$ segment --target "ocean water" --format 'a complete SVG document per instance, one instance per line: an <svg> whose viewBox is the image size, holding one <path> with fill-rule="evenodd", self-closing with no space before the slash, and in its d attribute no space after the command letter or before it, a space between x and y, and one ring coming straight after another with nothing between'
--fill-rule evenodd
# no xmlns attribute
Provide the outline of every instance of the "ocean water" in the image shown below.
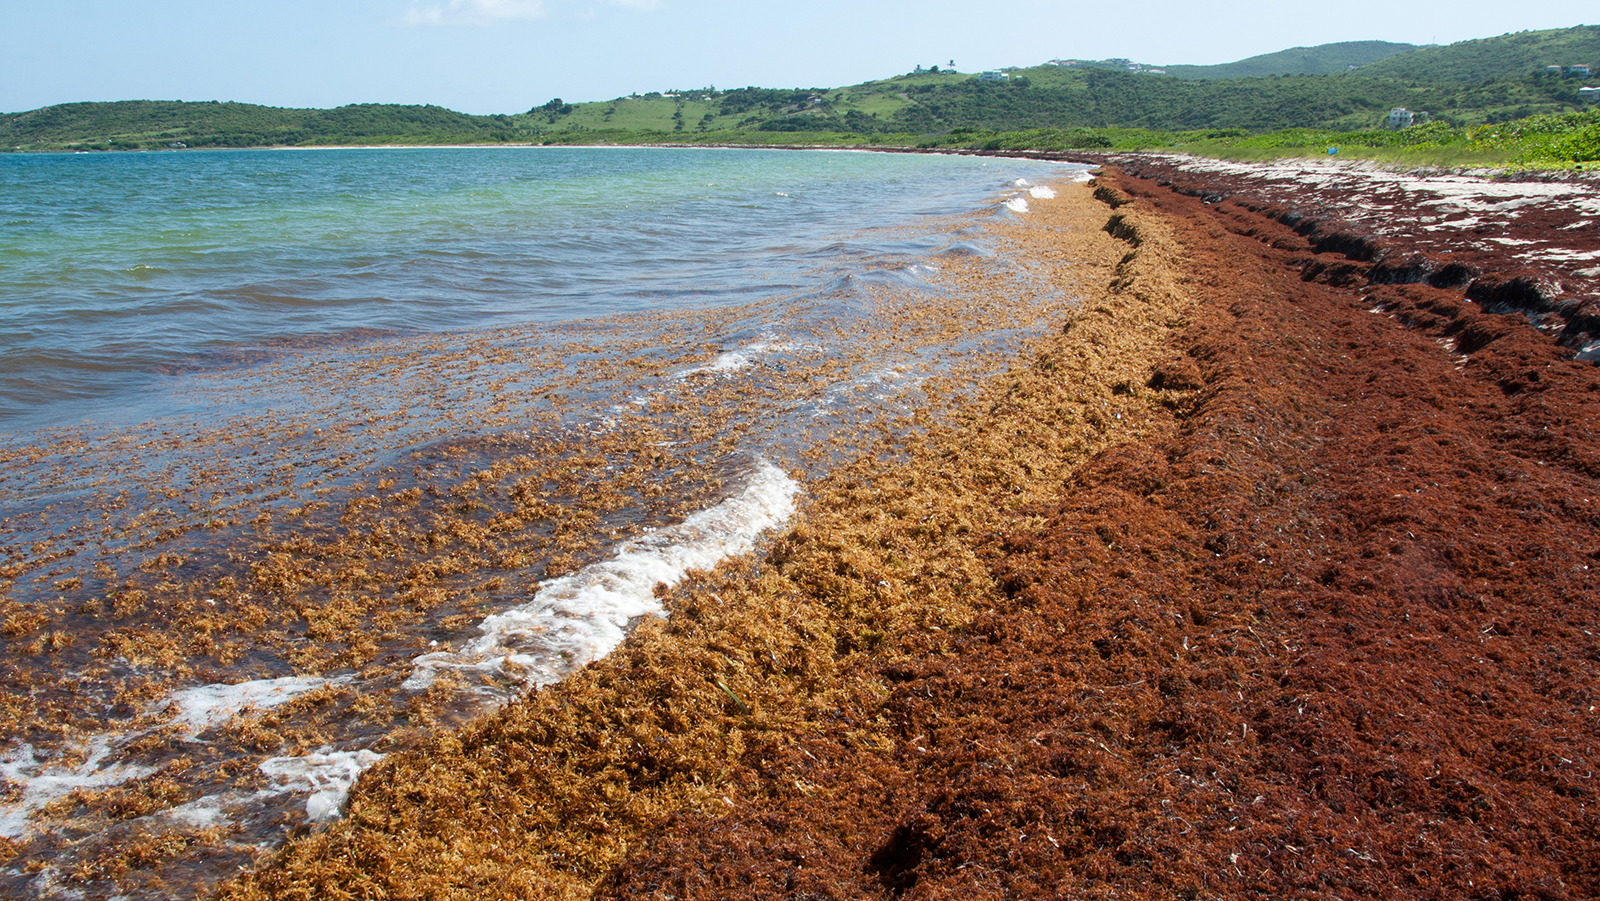
<svg viewBox="0 0 1600 901"><path fill-rule="evenodd" d="M801 287L820 263L911 250L894 238L841 245L841 237L866 229L971 209L1009 179L1040 171L1038 163L939 156L787 151L528 148L4 155L0 165L0 428L20 429L115 413L131 398L163 390L163 373L223 363L242 352L365 330L435 332L516 322L555 322L617 314L736 304Z"/></svg>
<svg viewBox="0 0 1600 901"><path fill-rule="evenodd" d="M1084 168L1020 160L832 152L583 148L433 149L0 156L0 735L0 893L10 897L193 898L296 828L335 819L351 782L390 752L566 674L613 649L640 618L664 614L659 587L753 549L804 503L804 481L912 426L901 416L957 398L1074 302L1001 251L1004 230ZM127 848L141 846L141 867L126 868Z"/></svg>

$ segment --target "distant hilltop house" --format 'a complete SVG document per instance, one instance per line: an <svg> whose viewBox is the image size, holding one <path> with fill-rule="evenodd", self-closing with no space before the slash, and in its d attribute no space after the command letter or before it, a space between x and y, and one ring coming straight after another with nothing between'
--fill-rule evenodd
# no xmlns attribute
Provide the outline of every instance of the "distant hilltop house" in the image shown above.
<svg viewBox="0 0 1600 901"><path fill-rule="evenodd" d="M1579 64L1569 66L1567 70L1567 77L1582 77L1587 78L1592 74L1588 65Z"/></svg>
<svg viewBox="0 0 1600 901"><path fill-rule="evenodd" d="M988 82L1003 81L1007 80L1007 75L1001 71L989 70L980 73L976 78L981 82Z"/></svg>
<svg viewBox="0 0 1600 901"><path fill-rule="evenodd" d="M1579 89L1578 93L1581 101L1588 102L1600 102L1600 87L1594 86L1587 86Z"/></svg>
<svg viewBox="0 0 1600 901"><path fill-rule="evenodd" d="M1413 125L1426 123L1429 119L1429 113L1422 111L1413 111L1402 108L1391 108L1385 123L1386 127L1392 129L1403 129Z"/></svg>
<svg viewBox="0 0 1600 901"><path fill-rule="evenodd" d="M1558 77L1563 76L1563 70L1562 66L1556 65L1547 65L1544 70L1547 75L1552 75Z"/></svg>

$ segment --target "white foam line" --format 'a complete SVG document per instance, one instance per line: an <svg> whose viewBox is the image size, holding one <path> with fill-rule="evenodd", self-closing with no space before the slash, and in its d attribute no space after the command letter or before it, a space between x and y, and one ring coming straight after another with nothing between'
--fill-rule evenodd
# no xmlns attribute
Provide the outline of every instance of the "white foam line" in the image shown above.
<svg viewBox="0 0 1600 901"><path fill-rule="evenodd" d="M766 354L795 351L805 349L802 345L773 340L768 338L738 349L724 352L706 364L686 370L678 374L676 378L685 379L696 374L709 374L722 375L746 368L753 364L754 359Z"/></svg>
<svg viewBox="0 0 1600 901"><path fill-rule="evenodd" d="M1057 196L1054 189L1048 186L1041 185L1032 187L1029 189L1029 195L1038 199L1051 199Z"/></svg>
<svg viewBox="0 0 1600 901"><path fill-rule="evenodd" d="M744 491L675 525L622 544L613 558L543 584L529 603L486 618L479 628L480 636L458 650L429 653L415 658L415 670L404 687L419 691L434 683L441 669L486 674L532 686L548 684L613 650L623 639L630 619L664 612L653 591L657 584L675 585L692 569L709 569L725 558L750 552L759 533L785 522L793 514L800 485L772 463L760 459Z"/></svg>
<svg viewBox="0 0 1600 901"><path fill-rule="evenodd" d="M364 771L383 759L384 755L365 749L353 751L323 751L302 756L271 758L260 765L259 770L273 780L275 793L310 792L305 807L311 821L324 821L337 818L350 789Z"/></svg>
<svg viewBox="0 0 1600 901"><path fill-rule="evenodd" d="M155 815L168 822L193 829L213 828L227 824L230 820L229 809L242 807L248 804L253 796L238 792L226 792L205 796L177 806Z"/></svg>
<svg viewBox="0 0 1600 901"><path fill-rule="evenodd" d="M0 777L21 787L21 798L13 803L0 805L0 836L15 838L31 832L31 819L36 812L73 791L109 788L155 773L157 768L121 762L121 751L129 742L169 725L178 725L191 741L210 728L219 726L246 710L269 710L321 686L349 681L348 676L335 680L307 676L253 681L235 684L210 684L179 691L149 709L152 714L170 710L176 713L170 724L118 733L104 733L91 737L77 747L84 760L76 765L39 757L31 745L22 744L0 759Z"/></svg>
<svg viewBox="0 0 1600 901"><path fill-rule="evenodd" d="M1003 205L1006 209L1010 210L1015 213L1026 213L1030 210L1027 201L1024 197L1018 196L1005 201Z"/></svg>
<svg viewBox="0 0 1600 901"><path fill-rule="evenodd" d="M90 742L86 759L76 766L61 765L52 761L38 759L31 745L22 744L0 760L0 775L7 781L20 785L23 790L20 800L12 804L0 806L0 836L17 839L31 831L31 816L38 810L78 789L97 789L110 787L154 773L155 768L106 762L114 747L103 735Z"/></svg>
<svg viewBox="0 0 1600 901"><path fill-rule="evenodd" d="M312 690L337 682L347 682L349 677L334 680L318 677L300 676L246 682L235 684L211 684L176 692L166 702L177 710L174 723L182 725L189 738L195 738L206 730L223 724L245 709L267 710L285 703Z"/></svg>

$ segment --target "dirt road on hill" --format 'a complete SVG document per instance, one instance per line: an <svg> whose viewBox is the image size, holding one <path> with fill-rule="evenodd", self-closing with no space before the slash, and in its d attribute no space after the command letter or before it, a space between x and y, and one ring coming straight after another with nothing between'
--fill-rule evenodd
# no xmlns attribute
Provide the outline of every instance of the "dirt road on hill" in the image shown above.
<svg viewBox="0 0 1600 901"><path fill-rule="evenodd" d="M1085 262L1076 276L1097 283L1078 317L951 424L930 423L890 461L865 460L814 486L808 516L755 568L715 573L675 595L673 619L641 630L619 654L487 722L385 763L357 788L346 821L295 842L275 863L227 888L224 897L371 897L846 898L1600 898L1600 452L1600 371L1517 315L1496 315L1465 299L1463 286L1372 277L1385 258L1305 228L1265 198L1203 189L1205 177L1137 179L1109 170L1095 196L1069 191L1037 210ZM1474 281L1495 276L1496 258L1478 255Z"/></svg>

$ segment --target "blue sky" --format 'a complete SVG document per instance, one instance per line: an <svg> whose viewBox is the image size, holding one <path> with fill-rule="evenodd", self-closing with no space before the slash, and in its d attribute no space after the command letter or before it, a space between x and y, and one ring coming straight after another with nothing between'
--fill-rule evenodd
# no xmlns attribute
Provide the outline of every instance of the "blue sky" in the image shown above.
<svg viewBox="0 0 1600 901"><path fill-rule="evenodd" d="M1028 0L817 0L804 4L740 0L232 0L0 0L0 111L14 112L69 101L134 99L233 100L280 106L329 107L358 102L430 103L472 113L519 112L557 96L569 101L603 100L636 91L738 86L801 87L845 85L953 60L962 71L1038 63L1056 57L1125 57L1156 64L1225 62L1275 50L1337 41L1377 39L1415 43L1445 43L1527 29L1565 27L1594 21L1593 3L1561 0L1532 3L1351 0L1341 3L1163 0L1116 4Z"/></svg>

